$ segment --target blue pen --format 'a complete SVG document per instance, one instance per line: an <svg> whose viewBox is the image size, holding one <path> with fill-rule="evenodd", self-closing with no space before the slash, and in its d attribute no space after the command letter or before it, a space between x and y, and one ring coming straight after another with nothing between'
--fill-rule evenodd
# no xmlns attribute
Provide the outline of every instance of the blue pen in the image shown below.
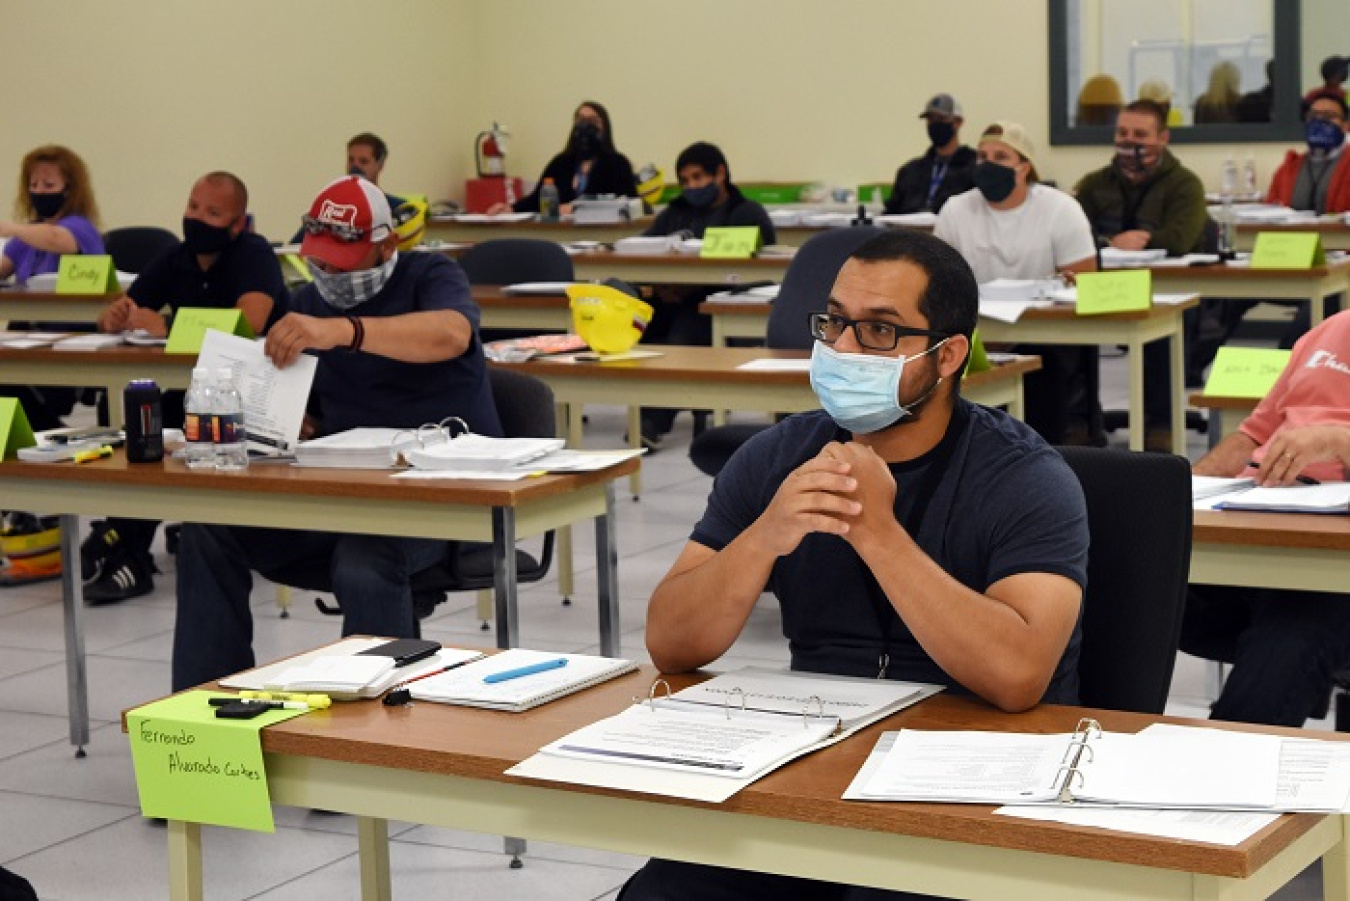
<svg viewBox="0 0 1350 901"><path fill-rule="evenodd" d="M489 674L483 678L483 683L492 684L502 682L550 670L565 667L568 662L566 658L559 658Z"/></svg>

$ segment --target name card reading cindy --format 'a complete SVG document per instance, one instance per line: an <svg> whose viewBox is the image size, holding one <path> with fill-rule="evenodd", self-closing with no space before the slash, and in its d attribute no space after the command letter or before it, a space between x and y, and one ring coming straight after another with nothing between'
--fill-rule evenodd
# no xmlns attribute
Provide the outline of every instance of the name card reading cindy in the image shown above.
<svg viewBox="0 0 1350 901"><path fill-rule="evenodd" d="M305 711L289 709L271 710L247 720L217 719L209 698L234 696L214 692L192 691L149 704L127 712L127 726L141 807L144 816L210 824L273 833L274 824L259 735L260 728L300 715Z"/></svg>
<svg viewBox="0 0 1350 901"><path fill-rule="evenodd" d="M119 292L120 288L111 255L88 255L68 254L61 257L58 270L56 289L57 294L107 294Z"/></svg>

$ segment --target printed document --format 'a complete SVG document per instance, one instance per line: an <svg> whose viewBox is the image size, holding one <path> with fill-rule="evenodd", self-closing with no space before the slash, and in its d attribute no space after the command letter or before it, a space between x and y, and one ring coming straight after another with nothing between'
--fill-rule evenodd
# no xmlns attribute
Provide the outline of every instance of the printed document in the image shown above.
<svg viewBox="0 0 1350 901"><path fill-rule="evenodd" d="M317 357L303 353L292 365L279 370L263 352L263 341L247 339L209 328L205 334L196 365L212 370L212 377L221 368L233 369L242 395L248 450L276 456L293 454L298 441L306 406L317 365Z"/></svg>

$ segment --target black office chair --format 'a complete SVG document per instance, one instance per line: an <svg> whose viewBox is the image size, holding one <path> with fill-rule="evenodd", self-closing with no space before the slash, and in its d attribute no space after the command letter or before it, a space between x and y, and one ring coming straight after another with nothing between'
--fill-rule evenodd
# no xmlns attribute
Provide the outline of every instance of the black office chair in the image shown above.
<svg viewBox="0 0 1350 901"><path fill-rule="evenodd" d="M430 615L448 592L491 588L494 584L491 545L475 542L447 542L447 554L443 561L415 575L411 582L413 601L418 620ZM552 390L542 381L532 376L490 368L488 374L505 437L555 437L556 417ZM307 590L331 592L332 586L328 569L296 565L261 574L273 582ZM516 555L518 585L541 581L549 570L553 555L554 533L550 531L545 534L538 559L517 547ZM316 598L315 603L319 610L329 615L341 615L341 608Z"/></svg>
<svg viewBox="0 0 1350 901"><path fill-rule="evenodd" d="M1057 448L1077 476L1085 494L1091 540L1079 667L1081 703L1085 706L1161 714L1167 699L1178 646L1187 585L1192 538L1191 480L1189 462L1178 456L1081 447Z"/></svg>
<svg viewBox="0 0 1350 901"><path fill-rule="evenodd" d="M141 226L112 229L104 235L105 250L112 257L115 268L121 271L138 274L156 257L179 243L179 237L172 232L158 227Z"/></svg>
<svg viewBox="0 0 1350 901"><path fill-rule="evenodd" d="M769 348L810 350L813 342L807 324L807 313L823 310L836 277L848 257L868 240L884 233L885 229L873 226L857 226L827 231L812 237L799 248L786 272L778 295L772 304L766 332L766 344ZM768 426L753 424L731 424L705 430L692 441L689 452L691 460L698 469L708 475L716 476L739 447Z"/></svg>
<svg viewBox="0 0 1350 901"><path fill-rule="evenodd" d="M546 240L510 238L490 240L477 244L457 259L471 285L502 285L530 281L573 281L574 271L571 259L559 244Z"/></svg>

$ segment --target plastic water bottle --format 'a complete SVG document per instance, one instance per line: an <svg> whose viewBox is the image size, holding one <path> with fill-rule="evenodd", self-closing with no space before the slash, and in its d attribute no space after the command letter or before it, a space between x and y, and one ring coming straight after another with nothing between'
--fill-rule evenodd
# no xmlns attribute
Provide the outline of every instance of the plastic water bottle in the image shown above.
<svg viewBox="0 0 1350 901"><path fill-rule="evenodd" d="M1231 194L1225 193L1222 200L1222 206L1218 213L1218 251L1220 258L1226 261L1234 259L1236 254L1236 216L1233 208Z"/></svg>
<svg viewBox="0 0 1350 901"><path fill-rule="evenodd" d="M239 471L247 468L248 462L245 426L242 399L232 369L220 369L217 374L212 421L214 445L215 468L219 471Z"/></svg>
<svg viewBox="0 0 1350 901"><path fill-rule="evenodd" d="M1256 166L1253 154L1248 154L1245 160L1242 173L1242 190L1247 199L1254 199L1258 194Z"/></svg>
<svg viewBox="0 0 1350 901"><path fill-rule="evenodd" d="M559 192L552 178L546 178L540 190L539 205L539 220L545 222L555 222L559 220Z"/></svg>
<svg viewBox="0 0 1350 901"><path fill-rule="evenodd" d="M215 464L215 453L212 424L215 388L210 371L204 367L193 368L191 381L185 396L184 409L185 462L187 467L194 470L213 468Z"/></svg>
<svg viewBox="0 0 1350 901"><path fill-rule="evenodd" d="M1230 197L1236 192L1238 185L1238 167L1233 157L1230 153L1224 160L1221 179L1221 192L1224 197Z"/></svg>

